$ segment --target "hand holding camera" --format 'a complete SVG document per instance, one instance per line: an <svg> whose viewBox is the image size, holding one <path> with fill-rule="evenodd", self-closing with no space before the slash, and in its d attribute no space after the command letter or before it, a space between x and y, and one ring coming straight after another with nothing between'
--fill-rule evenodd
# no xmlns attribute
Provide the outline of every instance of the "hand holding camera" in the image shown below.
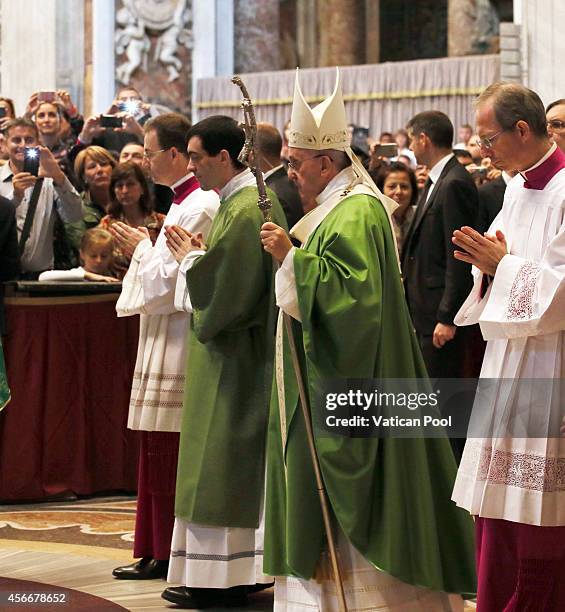
<svg viewBox="0 0 565 612"><path fill-rule="evenodd" d="M121 126L116 131L122 131L130 133L134 135L143 141L144 134L143 129L133 115L126 113L120 113L116 116L119 117L121 121Z"/></svg>
<svg viewBox="0 0 565 612"><path fill-rule="evenodd" d="M55 185L62 185L65 181L65 176L54 156L48 148L40 146L42 147L37 147L39 150L39 176L50 178L52 178Z"/></svg>
<svg viewBox="0 0 565 612"><path fill-rule="evenodd" d="M28 101L24 115L25 117L30 118L35 114L39 106L42 101L39 100L39 92L34 92L30 97Z"/></svg>
<svg viewBox="0 0 565 612"><path fill-rule="evenodd" d="M13 190L13 198L16 203L21 202L27 189L34 186L37 179L37 177L30 173L25 171L19 172L13 175L12 180Z"/></svg>
<svg viewBox="0 0 565 612"><path fill-rule="evenodd" d="M78 114L78 110L73 102L71 97L68 91L60 89L56 93L56 97L59 102L71 118L75 118Z"/></svg>
<svg viewBox="0 0 565 612"><path fill-rule="evenodd" d="M93 115L88 118L85 122L82 130L78 137L83 144L90 145L93 139L102 133L104 130L100 123L100 119L101 115Z"/></svg>

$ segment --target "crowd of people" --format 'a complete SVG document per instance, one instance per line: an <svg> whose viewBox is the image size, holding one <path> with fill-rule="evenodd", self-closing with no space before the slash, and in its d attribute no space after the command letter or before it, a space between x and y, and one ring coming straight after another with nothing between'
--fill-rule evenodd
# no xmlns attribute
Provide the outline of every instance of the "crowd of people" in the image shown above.
<svg viewBox="0 0 565 612"><path fill-rule="evenodd" d="M258 123L255 159L273 208L266 223L258 206L257 177L238 159L246 134L233 118L213 115L193 125L181 113L154 113L135 89L122 89L106 113L83 119L66 91L33 93L23 117L17 117L10 99L0 98L3 164L0 168L0 278L122 282L117 316L140 316L140 336L127 427L141 432L134 563L113 570L118 580L168 578L163 598L185 608L244 605L253 594L275 583L275 611L339 610L339 591L333 581L328 546L294 368L298 360L312 411L320 413L325 382L350 379L561 378L562 370L565 168L565 99L544 108L537 94L519 85L493 83L477 99L475 127L461 125L456 144L453 124L442 111L416 113L402 128L371 141L368 129L347 123L338 77L335 93L312 110L303 98L297 76L291 119L281 134L272 124ZM565 520L560 502L565 447L559 439L486 438L331 436L315 433L315 450L328 501L349 609L409 611L463 610L463 599L478 594L478 612L565 608ZM542 406L528 404L524 394L493 399L492 414L551 410L559 389L549 391Z"/></svg>

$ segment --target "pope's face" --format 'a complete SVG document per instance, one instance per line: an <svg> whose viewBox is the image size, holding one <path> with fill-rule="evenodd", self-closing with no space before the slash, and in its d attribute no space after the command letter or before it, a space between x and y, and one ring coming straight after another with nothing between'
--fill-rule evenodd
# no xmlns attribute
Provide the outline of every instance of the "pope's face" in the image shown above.
<svg viewBox="0 0 565 612"><path fill-rule="evenodd" d="M325 187L327 182L321 175L321 161L324 156L319 151L289 147L288 166L288 177L296 184L303 206L309 206Z"/></svg>

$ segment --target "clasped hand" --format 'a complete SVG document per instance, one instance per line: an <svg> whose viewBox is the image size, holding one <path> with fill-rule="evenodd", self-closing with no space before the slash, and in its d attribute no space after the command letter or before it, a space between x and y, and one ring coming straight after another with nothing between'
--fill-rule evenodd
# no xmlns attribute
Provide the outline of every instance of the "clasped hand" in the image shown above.
<svg viewBox="0 0 565 612"><path fill-rule="evenodd" d="M134 228L122 222L118 221L111 225L109 229L122 251L131 257L131 256L140 242L151 237L150 236L147 227L142 227Z"/></svg>
<svg viewBox="0 0 565 612"><path fill-rule="evenodd" d="M203 240L202 233L194 234L177 225L172 225L165 228L166 244L176 261L180 264L189 252L200 250L206 250L206 246Z"/></svg>
<svg viewBox="0 0 565 612"><path fill-rule="evenodd" d="M454 250L454 257L459 260L472 264L485 274L492 276L495 275L498 265L502 259L507 253L507 244L504 234L498 229L494 235L482 235L471 227L464 226L459 230L455 230L453 234L452 242L463 250Z"/></svg>

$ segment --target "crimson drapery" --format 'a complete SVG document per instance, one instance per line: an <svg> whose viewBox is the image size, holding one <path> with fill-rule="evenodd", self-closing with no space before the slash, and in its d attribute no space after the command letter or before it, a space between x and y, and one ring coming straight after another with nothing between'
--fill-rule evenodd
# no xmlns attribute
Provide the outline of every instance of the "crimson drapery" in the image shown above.
<svg viewBox="0 0 565 612"><path fill-rule="evenodd" d="M139 434L126 429L128 406L138 338L138 317L117 318L115 311L115 294L60 298L15 298L7 300L8 335L4 346L9 384L12 392L12 401L0 415L0 501L36 500L70 491L82 495L114 490L136 490Z"/></svg>

